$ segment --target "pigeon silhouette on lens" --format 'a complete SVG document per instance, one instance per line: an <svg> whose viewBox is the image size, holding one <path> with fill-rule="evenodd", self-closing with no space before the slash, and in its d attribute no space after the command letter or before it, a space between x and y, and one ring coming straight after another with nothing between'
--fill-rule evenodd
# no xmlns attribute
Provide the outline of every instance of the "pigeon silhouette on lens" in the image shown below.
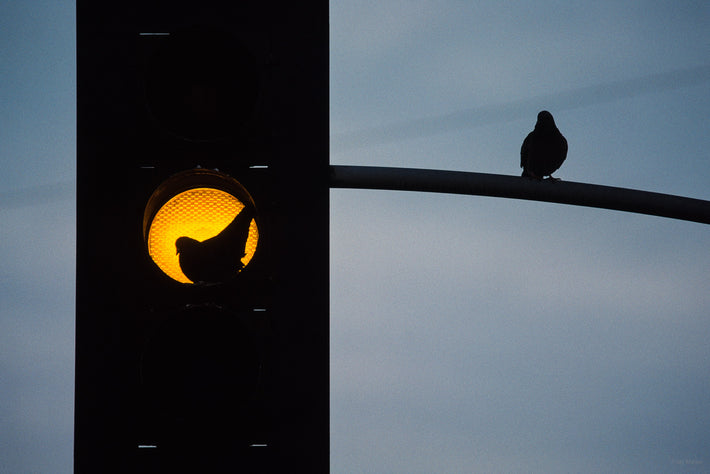
<svg viewBox="0 0 710 474"><path fill-rule="evenodd" d="M538 115L534 130L527 135L523 142L521 149L521 168L523 168L522 176L541 180L547 175L553 180L559 180L552 177L552 173L559 169L566 158L568 147L567 141L558 129L550 112L541 110Z"/></svg>
<svg viewBox="0 0 710 474"><path fill-rule="evenodd" d="M245 265L240 260L246 255L245 248L249 233L250 224L255 215L255 210L247 204L241 211L219 234L201 242L186 236L179 237L175 242L176 252L179 256L180 267L186 277L194 283L216 283L228 281L234 277Z"/></svg>

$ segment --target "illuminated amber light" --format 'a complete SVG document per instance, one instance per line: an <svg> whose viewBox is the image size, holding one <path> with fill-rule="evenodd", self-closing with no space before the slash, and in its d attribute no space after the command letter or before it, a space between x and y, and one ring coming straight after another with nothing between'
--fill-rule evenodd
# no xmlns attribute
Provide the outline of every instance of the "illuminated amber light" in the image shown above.
<svg viewBox="0 0 710 474"><path fill-rule="evenodd" d="M227 191L206 187L200 187L181 192L170 199L158 210L150 224L147 240L148 250L152 259L168 276L182 283L194 283L184 275L181 269L175 243L179 237L186 236L201 242L217 235L229 225L246 205ZM245 267L253 257L257 247L258 233L256 222L252 218L245 247L245 255L241 260Z"/></svg>

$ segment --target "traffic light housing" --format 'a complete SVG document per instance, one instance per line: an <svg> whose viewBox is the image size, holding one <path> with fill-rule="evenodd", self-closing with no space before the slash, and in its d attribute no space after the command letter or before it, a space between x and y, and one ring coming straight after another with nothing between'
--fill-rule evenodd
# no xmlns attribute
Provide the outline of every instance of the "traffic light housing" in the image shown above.
<svg viewBox="0 0 710 474"><path fill-rule="evenodd" d="M78 130L75 472L323 472L328 470L328 2L310 2L306 8L290 2L122 2L109 9L106 4L81 0L77 6Z"/></svg>

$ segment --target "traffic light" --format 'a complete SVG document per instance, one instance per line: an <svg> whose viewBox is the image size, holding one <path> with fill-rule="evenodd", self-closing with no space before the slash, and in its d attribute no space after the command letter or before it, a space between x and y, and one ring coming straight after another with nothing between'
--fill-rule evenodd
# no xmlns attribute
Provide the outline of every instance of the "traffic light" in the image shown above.
<svg viewBox="0 0 710 474"><path fill-rule="evenodd" d="M214 2L119 2L111 8L105 3L80 0L77 5L77 60L78 104L75 472L326 472L329 466L328 325L328 2Z"/></svg>

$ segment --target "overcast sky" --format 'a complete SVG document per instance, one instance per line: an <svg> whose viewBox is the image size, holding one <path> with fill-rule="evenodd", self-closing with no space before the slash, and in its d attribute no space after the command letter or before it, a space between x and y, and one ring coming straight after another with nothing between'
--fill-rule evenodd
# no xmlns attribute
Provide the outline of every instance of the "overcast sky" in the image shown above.
<svg viewBox="0 0 710 474"><path fill-rule="evenodd" d="M620 212L505 199L382 191L335 190L331 191L331 464L333 472L423 473L444 472L710 472L710 226ZM569 143L568 159L556 176L565 180L649 190L710 200L710 4L704 1L554 2L340 0L331 2L331 163L430 168L519 175L519 147L541 109L549 109ZM2 2L0 14L0 305L0 472L71 472L73 416L75 185L75 23L73 2Z"/></svg>

